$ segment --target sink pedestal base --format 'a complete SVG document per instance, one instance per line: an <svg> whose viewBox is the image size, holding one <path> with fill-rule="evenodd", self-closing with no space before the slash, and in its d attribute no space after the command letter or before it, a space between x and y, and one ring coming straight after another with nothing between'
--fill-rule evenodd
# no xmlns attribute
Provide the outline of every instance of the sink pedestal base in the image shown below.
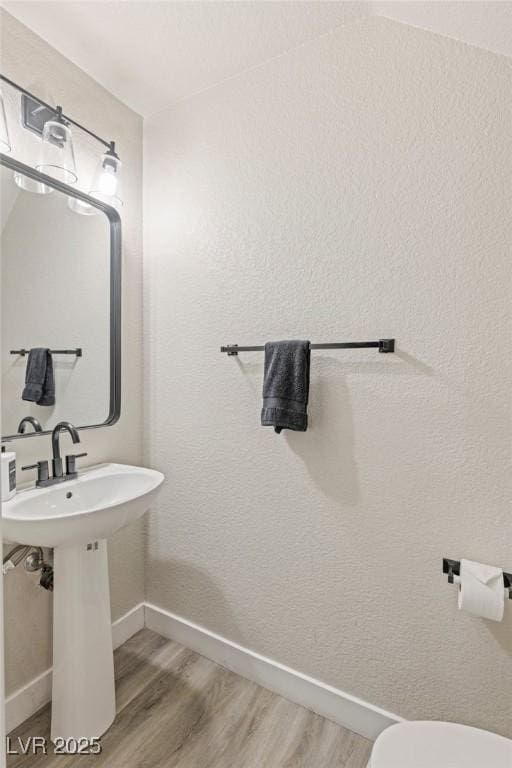
<svg viewBox="0 0 512 768"><path fill-rule="evenodd" d="M106 540L88 544L56 547L54 551L53 677L51 738L99 738L111 725L115 717L115 693L107 549Z"/></svg>

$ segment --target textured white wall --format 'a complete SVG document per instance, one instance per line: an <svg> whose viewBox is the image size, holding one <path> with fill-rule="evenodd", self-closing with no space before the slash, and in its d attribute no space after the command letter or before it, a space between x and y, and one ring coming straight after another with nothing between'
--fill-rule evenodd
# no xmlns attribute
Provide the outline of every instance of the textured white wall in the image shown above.
<svg viewBox="0 0 512 768"><path fill-rule="evenodd" d="M82 433L82 448L89 453L82 466L108 460L136 463L141 461L141 415L142 410L141 335L142 119L118 101L82 71L4 11L0 11L1 69L2 73L45 98L64 105L65 111L106 138L115 138L124 164L123 253L123 331L122 416L114 427ZM37 586L36 580L20 570L5 578L5 604L6 684L8 693L32 679L51 665L51 597ZM109 545L113 618L120 616L144 598L143 528L142 522L121 531ZM98 145L76 136L77 163L81 187L88 188L91 173L98 159ZM18 466L52 454L49 439L45 437L9 443L17 451ZM20 127L17 113L10 120L13 156L30 163L34 151L33 140ZM8 93L6 100L10 109L14 101Z"/></svg>
<svg viewBox="0 0 512 768"><path fill-rule="evenodd" d="M149 119L145 127L145 230L146 459L169 478L148 527L146 598L253 649L406 717L455 719L512 735L512 609L502 624L487 623L456 612L456 594L440 572L442 555L474 558L512 569L511 460L512 409L511 308L512 61L386 19L367 19L282 56ZM299 336L319 342L397 336L398 354L382 357L372 351L313 352L309 432L277 435L259 426L263 358L260 352L231 359L218 353L220 345Z"/></svg>

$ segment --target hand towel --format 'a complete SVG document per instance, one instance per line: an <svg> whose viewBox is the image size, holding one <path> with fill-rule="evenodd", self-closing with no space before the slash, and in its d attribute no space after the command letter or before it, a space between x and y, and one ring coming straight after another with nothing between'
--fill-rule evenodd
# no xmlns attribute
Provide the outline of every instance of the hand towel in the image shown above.
<svg viewBox="0 0 512 768"><path fill-rule="evenodd" d="M55 404L55 390L52 357L49 348L32 348L29 353L27 363L25 381L25 386L22 395L22 399L26 401L34 402L39 405L50 406Z"/></svg>
<svg viewBox="0 0 512 768"><path fill-rule="evenodd" d="M310 342L305 340L289 340L285 341L268 342L265 345L265 359L263 393L263 405L261 415L261 425L266 426L273 426L276 433L280 433L282 429L288 429L296 431L306 431L308 425L307 406L309 394L310 352Z"/></svg>
<svg viewBox="0 0 512 768"><path fill-rule="evenodd" d="M55 405L55 387L53 365L53 359L50 350L47 350L47 357L45 377L43 385L43 389L41 397L37 402L37 405L44 406L51 406Z"/></svg>

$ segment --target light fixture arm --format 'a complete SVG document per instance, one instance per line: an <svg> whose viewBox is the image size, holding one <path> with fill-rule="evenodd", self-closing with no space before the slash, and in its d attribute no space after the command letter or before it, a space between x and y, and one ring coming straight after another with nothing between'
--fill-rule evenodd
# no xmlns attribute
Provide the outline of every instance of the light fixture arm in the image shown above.
<svg viewBox="0 0 512 768"><path fill-rule="evenodd" d="M109 156L111 156L117 159L119 159L119 157L115 149L115 141L111 141L109 145L109 148L105 154Z"/></svg>

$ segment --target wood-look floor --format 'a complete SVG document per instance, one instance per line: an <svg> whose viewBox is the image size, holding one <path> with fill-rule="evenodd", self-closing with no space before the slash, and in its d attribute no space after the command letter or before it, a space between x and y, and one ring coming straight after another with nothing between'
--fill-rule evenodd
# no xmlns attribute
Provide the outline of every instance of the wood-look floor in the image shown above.
<svg viewBox="0 0 512 768"><path fill-rule="evenodd" d="M250 682L191 651L148 630L142 630L115 653L117 697L117 718L102 740L102 754L93 756L49 755L8 756L7 768L66 768L70 766L128 768L366 768L371 746L369 741ZM50 739L50 708L49 704L12 733L11 742L15 747L18 737L41 736Z"/></svg>

